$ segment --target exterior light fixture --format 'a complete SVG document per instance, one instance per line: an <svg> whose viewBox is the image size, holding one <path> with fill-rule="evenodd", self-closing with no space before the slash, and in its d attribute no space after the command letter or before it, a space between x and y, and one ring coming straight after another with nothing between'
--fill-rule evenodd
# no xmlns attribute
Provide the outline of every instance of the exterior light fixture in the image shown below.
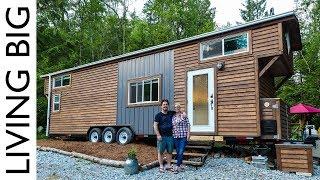
<svg viewBox="0 0 320 180"><path fill-rule="evenodd" d="M218 62L217 65L218 70L220 70L224 69L225 63L223 62Z"/></svg>

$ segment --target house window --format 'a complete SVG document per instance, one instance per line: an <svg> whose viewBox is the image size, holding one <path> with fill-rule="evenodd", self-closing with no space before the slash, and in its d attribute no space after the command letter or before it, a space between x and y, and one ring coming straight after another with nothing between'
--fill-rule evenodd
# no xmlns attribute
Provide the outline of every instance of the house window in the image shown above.
<svg viewBox="0 0 320 180"><path fill-rule="evenodd" d="M70 75L62 75L64 76L55 77L53 80L53 82L54 88L66 86L70 85Z"/></svg>
<svg viewBox="0 0 320 180"><path fill-rule="evenodd" d="M214 41L203 43L202 46L202 58L204 59L212 57L221 56L222 54L222 40L216 40L218 41Z"/></svg>
<svg viewBox="0 0 320 180"><path fill-rule="evenodd" d="M239 35L229 38L224 39L224 55L236 54L238 53L247 51L248 43L247 33L246 33Z"/></svg>
<svg viewBox="0 0 320 180"><path fill-rule="evenodd" d="M129 105L136 104L150 103L155 102L159 102L159 84L160 78L158 77L156 78L147 78L143 80L131 81L128 82L128 99Z"/></svg>
<svg viewBox="0 0 320 180"><path fill-rule="evenodd" d="M60 111L60 94L57 94L53 96L53 110L54 112L59 111Z"/></svg>
<svg viewBox="0 0 320 180"><path fill-rule="evenodd" d="M249 51L248 50L248 33L244 33L236 35L233 36L206 42L200 43L200 58L201 60L205 60L209 58L225 56L236 54Z"/></svg>

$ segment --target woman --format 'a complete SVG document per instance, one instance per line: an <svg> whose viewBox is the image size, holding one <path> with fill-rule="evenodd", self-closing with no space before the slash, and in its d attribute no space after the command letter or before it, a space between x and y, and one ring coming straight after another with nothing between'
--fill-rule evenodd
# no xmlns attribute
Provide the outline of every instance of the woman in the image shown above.
<svg viewBox="0 0 320 180"><path fill-rule="evenodd" d="M181 111L181 107L179 103L176 103L175 105L175 109L176 113L173 117L172 119L173 131L174 142L176 149L176 153L177 153L176 157L177 161L177 165L175 169L176 174L179 171L183 170L182 166L183 154L185 150L185 148L190 137L190 124L187 117L186 113Z"/></svg>

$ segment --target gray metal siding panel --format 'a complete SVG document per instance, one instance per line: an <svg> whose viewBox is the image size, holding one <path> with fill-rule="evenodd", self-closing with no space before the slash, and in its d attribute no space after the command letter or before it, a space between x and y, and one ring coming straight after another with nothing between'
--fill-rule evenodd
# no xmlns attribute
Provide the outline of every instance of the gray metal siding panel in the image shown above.
<svg viewBox="0 0 320 180"><path fill-rule="evenodd" d="M118 85L117 89L118 89L118 94L122 92L119 91L120 89L120 88L122 80L122 72L124 72L120 69L123 67L119 65L122 63L118 63L119 67L118 65ZM122 110L120 109L121 103L119 102L122 102L122 98L121 96L117 96L117 101L118 99L117 106L117 111L118 111ZM117 118L118 120L118 116L119 112L117 112Z"/></svg>
<svg viewBox="0 0 320 180"><path fill-rule="evenodd" d="M174 95L173 92L174 88L173 84L174 68L173 50L167 51L125 61L119 62L118 91L117 121L117 125L126 125L130 124L135 134L145 135L150 134L148 135L154 134L153 129L153 124L154 116L160 111L160 107L156 106L130 107L129 109L127 106L127 82L128 80L140 77L146 77L160 74L162 78L161 81L162 86L160 98L164 99L165 98L170 101L170 108L174 107L173 106Z"/></svg>

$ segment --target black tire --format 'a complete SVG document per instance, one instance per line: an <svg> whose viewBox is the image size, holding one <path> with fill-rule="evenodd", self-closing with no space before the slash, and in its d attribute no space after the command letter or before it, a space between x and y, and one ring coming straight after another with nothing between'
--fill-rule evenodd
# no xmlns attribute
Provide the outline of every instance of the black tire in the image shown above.
<svg viewBox="0 0 320 180"><path fill-rule="evenodd" d="M122 128L118 130L116 137L116 140L118 144L123 145L127 144L131 142L133 138L133 134L131 130L127 127L122 127Z"/></svg>
<svg viewBox="0 0 320 180"><path fill-rule="evenodd" d="M101 136L102 132L101 134L101 129L97 128L92 128L89 133L88 136L88 141L93 142L97 142L101 141Z"/></svg>
<svg viewBox="0 0 320 180"><path fill-rule="evenodd" d="M108 143L113 143L115 141L116 137L116 130L112 127L107 127L103 130L102 135L102 141L105 143L110 144Z"/></svg>

